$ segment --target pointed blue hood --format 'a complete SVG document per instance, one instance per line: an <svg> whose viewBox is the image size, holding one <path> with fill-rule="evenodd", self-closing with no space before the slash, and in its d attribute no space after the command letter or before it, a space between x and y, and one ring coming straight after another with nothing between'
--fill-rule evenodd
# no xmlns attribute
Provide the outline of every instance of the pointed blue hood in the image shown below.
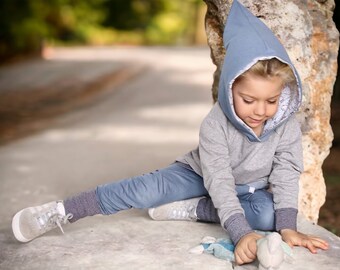
<svg viewBox="0 0 340 270"><path fill-rule="evenodd" d="M246 135L250 141L255 142L265 141L271 133L276 128L283 123L294 113L299 109L302 97L301 83L300 78L285 49L270 29L236 0L234 0L225 27L223 38L226 54L223 65L219 84L218 101L223 111L227 117L238 130ZM279 102L279 108L274 117L266 122L261 136L256 136L252 129L245 124L236 114L233 107L232 86L236 78L247 70L259 60L271 59L275 58L289 65L295 74L297 85L294 89L287 86L283 89Z"/></svg>

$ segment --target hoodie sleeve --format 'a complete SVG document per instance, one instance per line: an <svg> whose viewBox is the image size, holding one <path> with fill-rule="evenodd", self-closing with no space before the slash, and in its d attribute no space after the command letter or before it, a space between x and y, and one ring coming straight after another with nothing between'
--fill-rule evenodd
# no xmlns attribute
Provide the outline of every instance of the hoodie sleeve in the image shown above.
<svg viewBox="0 0 340 270"><path fill-rule="evenodd" d="M273 161L272 171L269 178L269 182L271 183L274 201L276 225L276 230L279 231L283 229L291 229L296 230L296 224L298 209L298 204L299 182L300 175L303 170L302 143L302 137L299 123L293 115L284 126L279 145L278 146Z"/></svg>
<svg viewBox="0 0 340 270"><path fill-rule="evenodd" d="M227 135L221 124L217 121L207 117L203 122L200 129L199 144L199 151L204 184L210 195L214 205L218 212L222 227L226 230L235 244L237 243L242 236L252 231L252 230L245 217L244 212L240 204L235 188L235 182L231 169Z"/></svg>

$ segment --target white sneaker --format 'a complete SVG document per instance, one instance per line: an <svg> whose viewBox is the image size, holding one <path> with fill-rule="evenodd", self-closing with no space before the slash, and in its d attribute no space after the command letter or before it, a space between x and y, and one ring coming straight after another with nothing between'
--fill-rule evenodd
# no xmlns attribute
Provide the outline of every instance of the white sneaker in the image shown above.
<svg viewBox="0 0 340 270"><path fill-rule="evenodd" d="M153 219L156 220L181 220L196 221L197 219L196 211L198 203L203 197L198 197L200 198L196 198L180 201L178 201L160 206L155 208L150 208L148 211L149 216Z"/></svg>
<svg viewBox="0 0 340 270"><path fill-rule="evenodd" d="M26 242L30 241L39 236L57 227L64 233L61 225L66 224L68 220L72 218L72 214L65 214L65 209L62 201L55 201L38 206L26 208L16 213L12 220L12 227L13 233L16 239L21 242Z"/></svg>

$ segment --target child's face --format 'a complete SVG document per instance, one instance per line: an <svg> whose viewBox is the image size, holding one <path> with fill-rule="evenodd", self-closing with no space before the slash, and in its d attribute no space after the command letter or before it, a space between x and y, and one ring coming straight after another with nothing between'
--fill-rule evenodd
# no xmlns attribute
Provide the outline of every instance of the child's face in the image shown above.
<svg viewBox="0 0 340 270"><path fill-rule="evenodd" d="M283 83L282 79L278 77L266 78L261 77L249 74L246 75L246 76L232 86L234 107L237 116L247 124L254 131L257 136L261 136L262 129L265 122L267 120L274 116L278 108L280 95L283 88Z"/></svg>

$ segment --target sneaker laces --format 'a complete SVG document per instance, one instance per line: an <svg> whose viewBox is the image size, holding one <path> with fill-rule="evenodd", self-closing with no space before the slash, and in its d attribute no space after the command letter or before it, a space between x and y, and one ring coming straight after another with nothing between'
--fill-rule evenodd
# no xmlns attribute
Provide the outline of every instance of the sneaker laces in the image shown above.
<svg viewBox="0 0 340 270"><path fill-rule="evenodd" d="M56 224L59 229L60 229L63 234L64 234L64 229L63 231L62 225L65 225L68 221L68 220L73 218L73 215L70 213L66 215L65 216L58 213L53 215L48 219L46 226L47 224L47 227L51 226L55 227Z"/></svg>
<svg viewBox="0 0 340 270"><path fill-rule="evenodd" d="M43 215L38 216L37 219L42 228L44 232L46 232L53 228L58 227L64 235L64 229L63 231L62 225L64 225L66 224L68 220L73 218L73 215L70 213L66 215L63 215L58 212L55 212L55 210L54 210L41 214Z"/></svg>

